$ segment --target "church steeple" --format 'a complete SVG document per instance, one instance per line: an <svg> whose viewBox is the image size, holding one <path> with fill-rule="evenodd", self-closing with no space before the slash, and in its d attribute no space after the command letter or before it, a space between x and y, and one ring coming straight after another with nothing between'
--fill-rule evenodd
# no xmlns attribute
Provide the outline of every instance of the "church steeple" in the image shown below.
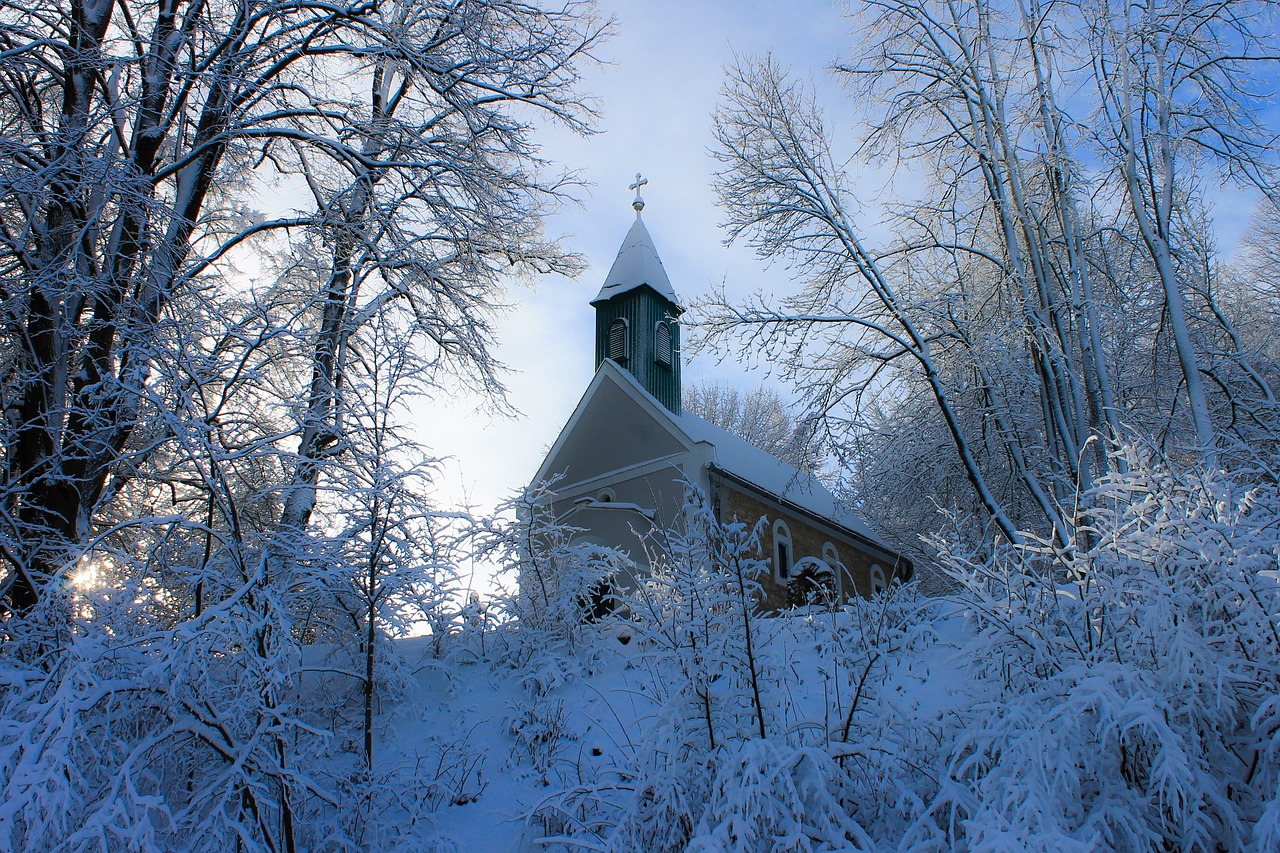
<svg viewBox="0 0 1280 853"><path fill-rule="evenodd" d="M591 303L596 309L596 367L608 357L632 373L649 392L670 410L678 414L681 410L679 318L683 311L641 216L645 204L639 189L648 182L638 174L630 188L637 191L633 205L637 218L628 232L600 291Z"/></svg>

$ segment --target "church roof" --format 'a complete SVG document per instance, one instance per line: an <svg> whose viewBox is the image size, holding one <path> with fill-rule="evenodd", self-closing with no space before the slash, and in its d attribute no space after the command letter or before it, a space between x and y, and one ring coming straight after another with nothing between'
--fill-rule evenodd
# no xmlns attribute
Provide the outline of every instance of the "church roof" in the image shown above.
<svg viewBox="0 0 1280 853"><path fill-rule="evenodd" d="M839 501L821 481L727 431L689 412L683 412L674 418L686 435L694 441L707 443L713 446L714 465L723 471L748 483L766 493L800 507L878 544L879 540L864 522Z"/></svg>
<svg viewBox="0 0 1280 853"><path fill-rule="evenodd" d="M645 285L679 307L679 301L638 210L636 220L628 232L600 291L592 302L593 305Z"/></svg>

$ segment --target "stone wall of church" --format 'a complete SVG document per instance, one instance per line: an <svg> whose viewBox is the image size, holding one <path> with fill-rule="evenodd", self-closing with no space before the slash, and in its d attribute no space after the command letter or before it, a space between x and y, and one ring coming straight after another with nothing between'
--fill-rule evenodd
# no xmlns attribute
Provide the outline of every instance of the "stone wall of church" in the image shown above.
<svg viewBox="0 0 1280 853"><path fill-rule="evenodd" d="M844 570L840 583L840 595L845 601L856 595L870 597L873 566L879 566L886 582L892 577L893 565L881 557L867 552L855 541L839 534L836 530L819 526L805 516L790 512L780 505L769 503L726 482L721 482L718 487L720 519L727 521L735 518L744 523L752 524L762 516L768 518L761 539L761 558L767 560L770 570L760 580L764 593L763 610L784 609L795 605L801 597L795 576L787 583L779 583L774 574L774 548L773 525L779 518L784 521L790 533L793 565L805 557L823 558L824 544L831 543Z"/></svg>

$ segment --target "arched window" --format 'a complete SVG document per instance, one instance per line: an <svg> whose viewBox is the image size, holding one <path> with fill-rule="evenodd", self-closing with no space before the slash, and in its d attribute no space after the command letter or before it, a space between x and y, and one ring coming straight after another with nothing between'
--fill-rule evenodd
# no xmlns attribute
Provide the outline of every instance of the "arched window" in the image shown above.
<svg viewBox="0 0 1280 853"><path fill-rule="evenodd" d="M821 551L821 559L831 567L834 571L839 561L838 552L833 543L828 541L823 543Z"/></svg>
<svg viewBox="0 0 1280 853"><path fill-rule="evenodd" d="M655 348L654 361L660 365L667 367L671 367L673 360L672 331L670 323L664 320L657 322L655 329Z"/></svg>
<svg viewBox="0 0 1280 853"><path fill-rule="evenodd" d="M822 561L828 565L834 579L837 594L842 593L845 570L835 545L829 541L823 543L821 553Z"/></svg>
<svg viewBox="0 0 1280 853"><path fill-rule="evenodd" d="M624 317L613 320L609 327L608 350L608 358L619 364L627 364L630 344L628 323Z"/></svg>
<svg viewBox="0 0 1280 853"><path fill-rule="evenodd" d="M788 585L787 596L789 606L796 607L817 604L828 606L835 604L838 600L837 581L832 568L827 562L811 556L807 556L795 561L791 571L791 581Z"/></svg>
<svg viewBox="0 0 1280 853"><path fill-rule="evenodd" d="M883 568L878 564L872 563L870 570L870 584L872 593L875 594L882 592L886 589L886 580Z"/></svg>
<svg viewBox="0 0 1280 853"><path fill-rule="evenodd" d="M779 583L786 584L790 581L793 558L792 543L789 529L783 520L778 520L773 525L774 555L774 572L775 580Z"/></svg>

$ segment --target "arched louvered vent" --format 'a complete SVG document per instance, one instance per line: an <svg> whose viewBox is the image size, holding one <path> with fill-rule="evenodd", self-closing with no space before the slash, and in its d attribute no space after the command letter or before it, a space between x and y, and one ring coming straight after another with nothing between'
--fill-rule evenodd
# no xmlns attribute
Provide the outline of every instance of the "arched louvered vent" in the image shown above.
<svg viewBox="0 0 1280 853"><path fill-rule="evenodd" d="M662 366L671 367L673 358L672 336L670 324L665 321L660 321L656 324L655 343L655 361Z"/></svg>
<svg viewBox="0 0 1280 853"><path fill-rule="evenodd" d="M629 343L628 324L624 318L617 318L611 324L609 330L609 358L619 364L626 364L628 357Z"/></svg>

